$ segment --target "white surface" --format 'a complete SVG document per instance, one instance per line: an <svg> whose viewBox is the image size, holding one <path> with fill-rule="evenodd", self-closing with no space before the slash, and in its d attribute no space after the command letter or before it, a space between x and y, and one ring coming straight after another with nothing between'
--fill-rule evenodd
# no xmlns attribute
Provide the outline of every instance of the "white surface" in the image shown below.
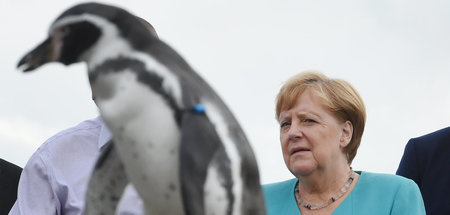
<svg viewBox="0 0 450 215"><path fill-rule="evenodd" d="M393 0L369 1L291 1L238 0L218 1L197 0L191 1L159 0L139 1L135 0L107 1L125 8L151 22L161 38L177 50L216 90L232 109L249 137L258 159L263 183L292 178L284 165L278 139L278 126L274 118L274 101L281 84L295 73L308 69L317 69L329 76L345 79L356 87L366 103L368 118L361 146L353 165L354 169L378 172L394 173L402 155L404 147L409 138L419 136L450 125L450 33L450 1ZM85 65L79 64L66 68L60 64L49 64L30 74L23 74L14 68L20 58L45 38L51 22L65 10L79 1L61 1L1 0L0 5L0 72L0 157L22 166L41 143L58 131L97 115L96 107L91 100Z"/></svg>

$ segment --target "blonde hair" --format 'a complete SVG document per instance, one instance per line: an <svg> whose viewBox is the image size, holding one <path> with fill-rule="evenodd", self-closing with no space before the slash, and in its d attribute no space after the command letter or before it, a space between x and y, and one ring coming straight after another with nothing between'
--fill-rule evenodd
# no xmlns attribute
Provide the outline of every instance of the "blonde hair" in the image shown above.
<svg viewBox="0 0 450 215"><path fill-rule="evenodd" d="M295 104L299 96L307 89L311 89L314 94L322 99L322 104L335 114L337 118L343 121L350 121L353 126L353 132L351 142L343 149L347 156L348 163L350 164L356 155L364 131L366 116L366 110L362 99L354 87L346 81L339 79L332 79L317 71L307 71L298 74L290 78L281 88L276 100L276 117L278 121L281 112L292 108Z"/></svg>

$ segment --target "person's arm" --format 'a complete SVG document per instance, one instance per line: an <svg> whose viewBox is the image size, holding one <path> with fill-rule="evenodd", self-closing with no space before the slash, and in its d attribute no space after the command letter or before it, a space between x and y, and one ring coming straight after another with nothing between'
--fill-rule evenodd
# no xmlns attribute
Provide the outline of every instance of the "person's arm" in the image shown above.
<svg viewBox="0 0 450 215"><path fill-rule="evenodd" d="M391 215L426 215L424 204L420 191L417 185L412 180L408 180L399 187L395 196L392 208Z"/></svg>
<svg viewBox="0 0 450 215"><path fill-rule="evenodd" d="M396 174L407 178L411 179L416 182L416 183L419 187L421 183L421 179L418 165L415 142L414 143L415 139L410 139L407 144L405 148L404 153L397 171Z"/></svg>
<svg viewBox="0 0 450 215"><path fill-rule="evenodd" d="M8 213L11 215L27 215L31 214L36 215L60 215L60 204L56 194L52 186L53 177L42 157L42 151L38 150L30 159L24 168L19 181L17 199L10 212Z"/></svg>

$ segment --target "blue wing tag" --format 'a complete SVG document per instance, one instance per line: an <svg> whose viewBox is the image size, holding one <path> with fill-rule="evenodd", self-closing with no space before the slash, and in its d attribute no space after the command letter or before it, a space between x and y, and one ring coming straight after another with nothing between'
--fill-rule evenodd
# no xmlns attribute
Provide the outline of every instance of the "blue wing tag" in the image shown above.
<svg viewBox="0 0 450 215"><path fill-rule="evenodd" d="M200 104L195 104L197 105L193 106L192 110L196 113L203 114L206 112L206 109L204 105Z"/></svg>

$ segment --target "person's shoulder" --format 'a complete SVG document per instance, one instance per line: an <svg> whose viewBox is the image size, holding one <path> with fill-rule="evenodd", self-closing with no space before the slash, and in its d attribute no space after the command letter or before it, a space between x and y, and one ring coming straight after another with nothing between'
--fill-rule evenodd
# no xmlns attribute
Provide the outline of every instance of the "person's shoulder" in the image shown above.
<svg viewBox="0 0 450 215"><path fill-rule="evenodd" d="M412 142L416 145L423 145L425 144L429 146L429 144L434 144L449 143L450 135L450 127L446 127L436 131L426 134L425 135L413 138L411 138L410 142Z"/></svg>
<svg viewBox="0 0 450 215"><path fill-rule="evenodd" d="M286 210L289 210L293 206L295 206L295 200L292 194L294 193L295 186L298 180L299 179L295 178L289 180L273 183L262 185L263 189L264 197L268 214L285 214Z"/></svg>
<svg viewBox="0 0 450 215"><path fill-rule="evenodd" d="M405 177L392 174L380 173L366 172L362 172L360 180L362 179L363 184L368 184L372 185L376 189L380 188L381 189L388 189L393 190L398 189L401 187L407 187L416 186L415 182L410 179L406 178Z"/></svg>
<svg viewBox="0 0 450 215"><path fill-rule="evenodd" d="M293 186L296 182L297 184L297 179L295 178L287 180L284 181L271 183L265 184L262 185L263 189L277 189L281 187L288 187Z"/></svg>
<svg viewBox="0 0 450 215"><path fill-rule="evenodd" d="M287 180L284 181L266 184L262 185L263 191L266 196L270 196L276 193L280 194L284 192L282 191L290 192L294 187L297 182L297 179L295 178Z"/></svg>
<svg viewBox="0 0 450 215"><path fill-rule="evenodd" d="M445 127L447 128L443 128L433 132L426 134L422 136L420 136L426 138L424 137L435 136L450 136L450 127Z"/></svg>
<svg viewBox="0 0 450 215"><path fill-rule="evenodd" d="M22 171L22 168L12 163L0 158L0 175L3 172L13 173L14 174L19 174L20 176L20 172Z"/></svg>
<svg viewBox="0 0 450 215"><path fill-rule="evenodd" d="M402 183L406 181L411 180L394 174L383 173L379 173L363 171L362 170L361 175L363 175L366 180L381 182L385 182Z"/></svg>
<svg viewBox="0 0 450 215"><path fill-rule="evenodd" d="M423 200L422 199L419 188L415 182L409 179L397 175L381 173L363 172L362 173L359 180L357 183L358 188L355 187L357 198L358 196L358 204L361 209L369 208L372 212L377 210L384 211L391 211L392 214L424 214Z"/></svg>
<svg viewBox="0 0 450 215"><path fill-rule="evenodd" d="M95 132L100 129L102 125L102 121L97 117L97 118L86 120L72 127L63 130L59 132L53 136L49 138L46 142L52 142L64 137L80 134L82 134L85 132Z"/></svg>
<svg viewBox="0 0 450 215"><path fill-rule="evenodd" d="M72 127L63 130L59 132L52 136L43 143L32 156L32 157L42 157L42 156L46 157L49 153L53 154L57 154L60 152L65 152L67 148L68 144L80 142L75 140L80 140L85 139L91 137L98 137L102 126L102 122L98 117L92 119L86 120Z"/></svg>
<svg viewBox="0 0 450 215"><path fill-rule="evenodd" d="M420 163L426 162L429 166L434 168L436 164L442 165L446 163L447 155L450 151L450 126L418 137L412 138L409 140L405 148L405 155L411 156L415 159ZM438 154L443 156L437 156ZM428 163L432 161L432 163Z"/></svg>
<svg viewBox="0 0 450 215"><path fill-rule="evenodd" d="M74 126L61 131L49 138L32 154L24 168L24 171L28 171L43 168L52 168L55 162L59 162L61 158L69 154L76 154L80 151L86 151L86 149L97 148L97 141L90 141L98 137L102 126L102 122L98 116L97 118L86 120Z"/></svg>

